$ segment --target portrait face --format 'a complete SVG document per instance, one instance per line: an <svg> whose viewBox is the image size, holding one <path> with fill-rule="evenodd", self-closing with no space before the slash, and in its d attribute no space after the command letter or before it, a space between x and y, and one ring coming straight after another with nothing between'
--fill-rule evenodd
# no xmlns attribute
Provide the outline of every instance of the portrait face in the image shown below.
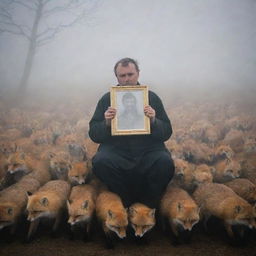
<svg viewBox="0 0 256 256"><path fill-rule="evenodd" d="M137 85L139 74L139 73L136 69L135 65L133 63L129 63L127 66L123 66L120 64L117 66L116 71L116 75L118 82L120 86L131 85Z"/></svg>
<svg viewBox="0 0 256 256"><path fill-rule="evenodd" d="M122 100L125 111L132 111L136 110L136 99L134 95L130 93L128 93L124 95Z"/></svg>

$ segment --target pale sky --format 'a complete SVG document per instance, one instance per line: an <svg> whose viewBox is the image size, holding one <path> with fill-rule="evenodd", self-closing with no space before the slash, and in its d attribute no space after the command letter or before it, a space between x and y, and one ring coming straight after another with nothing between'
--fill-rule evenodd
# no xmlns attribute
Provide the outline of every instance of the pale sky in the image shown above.
<svg viewBox="0 0 256 256"><path fill-rule="evenodd" d="M128 0L124 1L116 0L101 0L97 10L87 23L77 25L62 32L52 41L38 50L30 79L30 87L45 86L55 89L65 86L72 86L94 88L100 87L104 90L117 83L112 69L116 61L124 57L132 57L138 61L141 69L140 82L155 88L193 87L248 86L252 87L256 85L256 0ZM0 34L0 73L1 77L0 86L17 86L22 72L27 47L26 42L23 38L7 34ZM19 16L28 22L31 17L24 14L24 10L20 9ZM60 4L65 0L57 0L53 1Z"/></svg>

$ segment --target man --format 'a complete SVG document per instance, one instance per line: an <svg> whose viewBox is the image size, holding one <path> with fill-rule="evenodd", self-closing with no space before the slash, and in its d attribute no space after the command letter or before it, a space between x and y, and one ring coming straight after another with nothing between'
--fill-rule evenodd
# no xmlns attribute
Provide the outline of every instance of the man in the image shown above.
<svg viewBox="0 0 256 256"><path fill-rule="evenodd" d="M118 117L117 122L117 128L120 129L143 129L144 127L144 116L138 112L136 98L133 93L129 92L128 92L124 94L122 98L122 102L124 109Z"/></svg>
<svg viewBox="0 0 256 256"><path fill-rule="evenodd" d="M111 191L117 193L123 201L125 207L129 207L133 202L140 202L152 208L156 208L167 185L173 176L174 172L174 165L170 154L164 145L164 141L168 140L172 133L172 129L171 124L160 99L155 93L149 90L149 105L144 107L144 114L150 119L151 127L151 134L147 135L133 135L111 136L111 121L116 115L116 110L110 106L110 92L106 93L99 101L94 114L90 122L89 136L95 142L100 144L97 152L92 161L94 174L104 183L106 184ZM114 68L114 71L120 86L133 85L138 85L139 69L137 62L129 58L124 58L117 62Z"/></svg>

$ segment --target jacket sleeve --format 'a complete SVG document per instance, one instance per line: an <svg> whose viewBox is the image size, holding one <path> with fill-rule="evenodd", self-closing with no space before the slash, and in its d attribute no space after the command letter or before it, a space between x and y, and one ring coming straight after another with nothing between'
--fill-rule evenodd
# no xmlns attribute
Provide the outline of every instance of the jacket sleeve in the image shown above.
<svg viewBox="0 0 256 256"><path fill-rule="evenodd" d="M151 107L155 109L156 113L156 115L155 122L151 124L151 136L156 139L164 142L170 138L172 134L172 128L171 123L165 111L164 107L160 98L155 94L153 94L153 97L152 102L150 102Z"/></svg>
<svg viewBox="0 0 256 256"><path fill-rule="evenodd" d="M98 103L96 109L92 118L90 121L89 126L89 137L96 143L102 143L107 141L111 136L111 127L106 125L104 114L108 106L107 107L102 97Z"/></svg>

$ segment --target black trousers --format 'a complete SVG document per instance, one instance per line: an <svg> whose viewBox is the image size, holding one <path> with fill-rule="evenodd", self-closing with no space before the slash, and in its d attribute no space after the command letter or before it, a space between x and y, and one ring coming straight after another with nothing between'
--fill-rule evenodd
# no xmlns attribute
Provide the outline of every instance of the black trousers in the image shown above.
<svg viewBox="0 0 256 256"><path fill-rule="evenodd" d="M166 187L174 175L174 164L169 152L163 150L161 151L154 151L148 152L139 157L135 157L120 155L120 152L110 151L98 151L94 157L92 162L93 166L93 172L102 182L108 186L109 190L119 195L121 198L125 207L128 207L135 202L139 202L144 204L151 208L155 208L158 207L162 195Z"/></svg>

